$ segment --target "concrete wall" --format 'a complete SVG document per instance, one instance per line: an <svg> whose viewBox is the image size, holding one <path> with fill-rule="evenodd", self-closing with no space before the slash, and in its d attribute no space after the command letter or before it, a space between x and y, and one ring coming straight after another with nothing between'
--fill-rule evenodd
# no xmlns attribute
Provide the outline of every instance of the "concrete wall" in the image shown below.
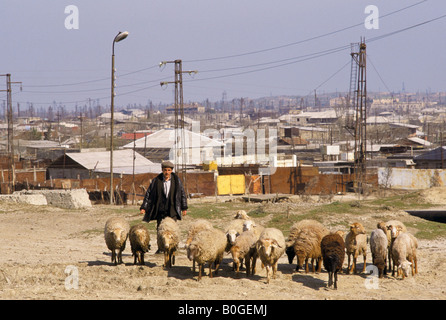
<svg viewBox="0 0 446 320"><path fill-rule="evenodd" d="M438 169L415 169L393 168L378 168L378 182L381 187L386 187L396 189L415 190L432 188L430 187L446 186L446 170Z"/></svg>

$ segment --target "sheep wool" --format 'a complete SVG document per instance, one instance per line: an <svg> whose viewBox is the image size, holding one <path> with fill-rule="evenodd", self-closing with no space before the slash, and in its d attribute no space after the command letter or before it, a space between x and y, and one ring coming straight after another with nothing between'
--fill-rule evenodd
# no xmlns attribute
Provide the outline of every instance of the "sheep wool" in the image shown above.
<svg viewBox="0 0 446 320"><path fill-rule="evenodd" d="M316 273L316 262L317 264L317 272L321 272L322 256L320 246L322 238L329 233L323 225L316 221L308 220L304 220L298 231L294 236L292 247L294 252L287 251L289 262L292 261L294 256L297 256L297 264L296 269L297 271L305 266L305 272L309 273L309 259L311 259L312 265L312 271Z"/></svg>
<svg viewBox="0 0 446 320"><path fill-rule="evenodd" d="M370 238L370 248L372 256L372 263L378 268L379 278L382 278L387 272L388 239L386 233L381 229L379 228L372 231Z"/></svg>
<svg viewBox="0 0 446 320"><path fill-rule="evenodd" d="M142 224L138 224L131 227L129 233L129 238L131 246L132 255L134 256L134 264L138 264L143 265L145 264L144 259L144 254L150 250L150 235L146 227Z"/></svg>
<svg viewBox="0 0 446 320"><path fill-rule="evenodd" d="M321 241L321 250L324 267L327 271L329 275L328 286L329 288L334 286L334 289L337 289L337 273L342 270L342 266L344 261L345 255L345 243L341 235L337 233L332 233L325 236Z"/></svg>
<svg viewBox="0 0 446 320"><path fill-rule="evenodd" d="M125 249L126 243L128 236L129 228L130 230L129 224L124 218L118 217L112 217L107 220L105 225L104 232L104 236L107 248L111 250L112 254L111 261L116 265L122 263L122 253Z"/></svg>
<svg viewBox="0 0 446 320"><path fill-rule="evenodd" d="M187 250L190 244L197 233L203 230L209 230L213 229L213 227L211 223L207 220L202 219L198 219L193 223L192 224L188 232L188 233L185 246L186 250ZM193 270L195 273L195 260L193 260Z"/></svg>
<svg viewBox="0 0 446 320"><path fill-rule="evenodd" d="M165 217L161 222L158 228L157 235L157 240L158 246L160 250L164 251L164 267L171 268L175 263L175 254L179 244L180 238L180 232L179 227L175 220L169 217Z"/></svg>
<svg viewBox="0 0 446 320"><path fill-rule="evenodd" d="M395 240L392 247L392 253L393 263L392 276L394 276L395 270L395 266L397 266L397 276L401 275L403 279L409 275L409 270L410 268L413 276L418 273L417 266L417 253L418 243L416 238L412 235L406 232L407 233L401 233Z"/></svg>
<svg viewBox="0 0 446 320"><path fill-rule="evenodd" d="M358 256L362 253L364 263L362 272L364 273L366 270L366 264L367 242L367 237L365 229L360 222L356 222L350 225L350 231L347 235L345 240L347 257L348 257L348 273L356 273L356 264ZM350 264L351 260L352 256L352 264Z"/></svg>
<svg viewBox="0 0 446 320"><path fill-rule="evenodd" d="M210 230L202 230L195 235L187 249L187 255L189 260L195 260L198 265L199 273L198 280L201 280L202 276L202 271L204 267L204 264L209 263L209 276L213 278L212 269L212 263L215 263L215 274L217 274L219 266L223 258L227 242L225 233L218 229L214 228Z"/></svg>
<svg viewBox="0 0 446 320"><path fill-rule="evenodd" d="M277 263L280 257L284 254L286 245L285 244L285 239L282 232L275 228L265 228L261 234L256 244L257 252L260 259L262 263L266 268L267 274L267 283L269 283L271 275L274 279L276 277L277 267Z"/></svg>
<svg viewBox="0 0 446 320"><path fill-rule="evenodd" d="M255 270L257 257L257 251L255 245L258 237L254 231L248 230L242 233L236 240L234 244L231 249L231 252L233 259L234 266L236 267L236 272L238 275L239 271L241 262L245 259L245 263L247 276L255 274Z"/></svg>

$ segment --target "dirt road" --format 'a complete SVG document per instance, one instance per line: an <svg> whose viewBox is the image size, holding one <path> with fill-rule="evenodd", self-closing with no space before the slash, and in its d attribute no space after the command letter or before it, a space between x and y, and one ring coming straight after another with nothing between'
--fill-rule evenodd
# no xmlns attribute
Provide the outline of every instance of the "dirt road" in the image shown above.
<svg viewBox="0 0 446 320"><path fill-rule="evenodd" d="M277 278L266 284L266 271L258 265L257 274L249 280L242 271L238 278L232 270L230 255L225 255L221 270L213 279L205 275L200 282L190 269L192 264L187 258L183 247L178 252L175 266L171 269L162 268L163 256L155 253L156 249L155 233L151 225L152 248L146 258L146 266L134 266L129 243L123 255L124 265L113 266L110 261L110 254L106 248L102 232L106 219L114 215L124 216L131 221L140 220L137 207L126 207L123 213L110 210L110 206L96 206L87 210L69 210L46 206L37 206L0 203L0 299L189 299L193 300L208 299L233 299L237 300L276 299L416 299L446 299L446 236L435 240L420 240L418 252L418 275L401 280L388 276L382 279L362 274L354 275L340 274L337 291L325 289L329 275L324 271L318 274L295 272L295 264L290 265L284 255L279 262ZM376 213L365 214L360 218L368 223L368 232L377 221ZM189 217L178 223L184 235L193 219L193 209ZM249 211L255 205L239 204ZM221 219L215 222L221 226L226 222ZM367 265L371 264L370 252L367 258ZM403 218L404 213L399 212L399 217ZM359 269L363 263L360 257ZM231 220L231 213L226 218ZM412 217L406 219L420 219Z"/></svg>

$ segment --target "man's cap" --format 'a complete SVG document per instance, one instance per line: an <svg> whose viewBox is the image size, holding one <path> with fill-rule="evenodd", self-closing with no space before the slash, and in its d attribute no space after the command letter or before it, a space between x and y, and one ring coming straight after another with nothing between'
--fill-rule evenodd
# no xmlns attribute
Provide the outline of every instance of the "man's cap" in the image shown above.
<svg viewBox="0 0 446 320"><path fill-rule="evenodd" d="M173 170L174 166L173 162L169 161L163 161L161 165L162 168L172 168Z"/></svg>

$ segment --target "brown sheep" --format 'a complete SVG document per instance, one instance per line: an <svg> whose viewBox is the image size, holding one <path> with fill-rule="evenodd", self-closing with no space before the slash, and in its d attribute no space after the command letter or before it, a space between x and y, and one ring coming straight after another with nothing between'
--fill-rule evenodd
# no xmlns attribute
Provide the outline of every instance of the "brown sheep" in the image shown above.
<svg viewBox="0 0 446 320"><path fill-rule="evenodd" d="M231 248L231 252L233 259L234 266L236 267L236 273L238 274L240 267L241 262L245 259L245 263L247 276L255 274L255 270L257 257L256 242L259 238L254 231L249 230L243 232L236 240L234 244Z"/></svg>
<svg viewBox="0 0 446 320"><path fill-rule="evenodd" d="M316 273L316 262L317 264L317 272L321 272L322 257L320 244L323 237L329 233L327 229L323 225L316 221L308 220L304 220L305 222L301 225L299 231L291 237L295 238L287 243L293 242L292 247L293 253L289 249L287 253L290 264L292 261L294 256L297 256L297 262L296 271L305 266L305 272L309 273L309 259L311 259L312 267L312 271Z"/></svg>
<svg viewBox="0 0 446 320"><path fill-rule="evenodd" d="M365 273L366 269L366 264L367 242L367 237L365 228L358 221L350 225L350 231L347 235L345 241L346 247L346 251L348 258L348 268L347 273L356 273L356 264L358 256L362 253L364 263L362 272ZM350 266L351 259L351 255L353 258L353 262Z"/></svg>
<svg viewBox="0 0 446 320"><path fill-rule="evenodd" d="M138 264L143 265L145 264L144 259L144 254L150 250L150 236L148 231L146 227L142 224L137 224L130 228L129 236L131 247L132 254L134 257L134 264Z"/></svg>
<svg viewBox="0 0 446 320"><path fill-rule="evenodd" d="M345 243L342 237L339 233L332 233L325 236L321 241L321 250L324 267L327 271L329 275L328 286L329 288L334 285L334 289L337 289L337 273L342 270L342 266L344 261L345 255Z"/></svg>

